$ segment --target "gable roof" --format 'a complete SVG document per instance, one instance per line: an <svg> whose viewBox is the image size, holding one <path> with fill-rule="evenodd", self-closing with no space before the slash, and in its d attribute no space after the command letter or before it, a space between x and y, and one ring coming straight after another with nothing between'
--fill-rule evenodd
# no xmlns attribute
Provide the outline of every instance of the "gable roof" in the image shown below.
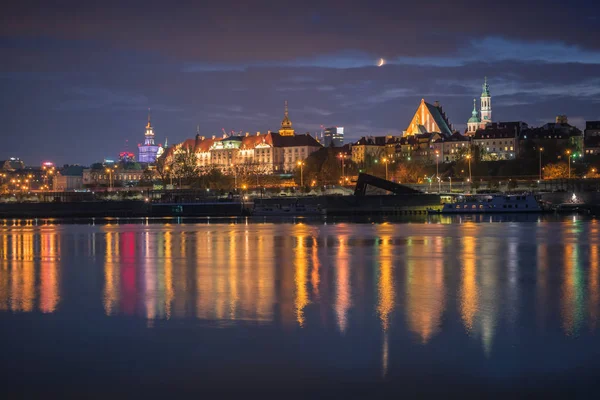
<svg viewBox="0 0 600 400"><path fill-rule="evenodd" d="M445 114L439 106L432 105L426 102L425 103L426 107L434 119L434 120L439 128L441 133L449 136L452 135L452 131L449 126L450 124Z"/></svg>

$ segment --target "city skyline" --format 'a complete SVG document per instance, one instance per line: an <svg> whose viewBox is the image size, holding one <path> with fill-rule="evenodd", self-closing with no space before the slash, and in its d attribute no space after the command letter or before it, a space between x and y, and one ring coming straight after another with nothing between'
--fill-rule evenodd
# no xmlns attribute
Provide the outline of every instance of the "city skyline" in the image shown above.
<svg viewBox="0 0 600 400"><path fill-rule="evenodd" d="M486 75L494 96L495 121L524 121L535 127L554 120L557 115L567 115L571 124L583 129L585 120L600 120L600 82L597 77L600 51L593 38L598 30L591 0L548 8L542 3L516 13L504 4L496 11L491 4L481 11L471 2L435 6L444 11L425 16L426 7L418 5L358 4L334 2L298 6L255 3L252 8L240 8L236 1L203 7L184 5L174 10L148 0L137 7L120 8L108 2L101 10L86 5L47 9L27 2L9 7L2 20L0 35L7 61L0 69L0 80L4 94L0 113L8 137L0 153L0 160L18 156L29 164L45 162L89 164L122 151L137 152L137 144L142 142L147 111L151 107L157 142L177 143L195 135L197 126L206 137L226 131L261 132L278 129L283 101L289 99L289 111L297 133L321 131L321 126L344 126L347 142L368 135L402 134L421 97L432 103L439 100L455 128L464 132L473 107L472 99L481 93L481 82ZM421 29L423 22L438 29ZM558 23L565 28L557 31L551 27Z"/></svg>

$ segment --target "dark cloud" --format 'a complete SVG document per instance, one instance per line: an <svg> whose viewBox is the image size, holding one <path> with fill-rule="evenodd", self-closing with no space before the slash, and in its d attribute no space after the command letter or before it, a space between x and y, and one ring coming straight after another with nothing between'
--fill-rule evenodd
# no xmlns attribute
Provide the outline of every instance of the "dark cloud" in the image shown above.
<svg viewBox="0 0 600 400"><path fill-rule="evenodd" d="M472 99L479 96L484 75L490 78L495 120L523 120L537 125L563 113L581 125L585 119L600 119L600 64L599 25L592 19L599 9L595 2L577 1L558 5L540 1L522 2L421 2L417 4L387 1L279 2L178 2L174 4L149 0L141 2L16 2L0 15L0 50L4 56L0 68L0 114L8 139L0 151L0 158L19 155L32 163L51 158L59 162L89 162L114 155L126 145L142 141L147 108L153 109L153 119L160 142L167 136L172 143L194 135L198 124L203 135L219 134L222 129L253 132L279 128L285 99L290 101L290 115L297 131L318 131L321 125L343 125L351 139L364 134L398 133L405 129L421 98L441 102L455 126L463 127L472 110ZM388 64L380 68L374 66L377 59L384 56Z"/></svg>

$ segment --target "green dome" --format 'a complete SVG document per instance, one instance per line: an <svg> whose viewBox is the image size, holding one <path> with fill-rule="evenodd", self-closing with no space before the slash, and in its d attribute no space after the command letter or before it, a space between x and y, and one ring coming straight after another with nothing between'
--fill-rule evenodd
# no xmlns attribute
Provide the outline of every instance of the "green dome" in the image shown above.
<svg viewBox="0 0 600 400"><path fill-rule="evenodd" d="M473 99L473 101L474 107L472 112L472 116L468 121L468 123L480 123L481 121L479 117L478 118L478 113L476 107L476 99Z"/></svg>

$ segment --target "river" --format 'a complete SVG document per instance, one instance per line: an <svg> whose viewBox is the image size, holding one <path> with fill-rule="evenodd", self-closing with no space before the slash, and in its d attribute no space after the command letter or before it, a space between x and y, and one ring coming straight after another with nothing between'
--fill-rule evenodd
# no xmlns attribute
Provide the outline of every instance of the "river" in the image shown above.
<svg viewBox="0 0 600 400"><path fill-rule="evenodd" d="M443 218L433 216L398 222L374 221L276 221L243 219L186 221L111 220L70 223L55 221L5 221L0 223L0 379L4 392L19 397L77 396L82 397L159 397L189 394L244 395L259 394L263 397L372 398L389 394L449 396L453 394L509 396L517 392L537 395L590 393L600 385L594 381L600 372L600 221L576 216L543 218L538 216Z"/></svg>

